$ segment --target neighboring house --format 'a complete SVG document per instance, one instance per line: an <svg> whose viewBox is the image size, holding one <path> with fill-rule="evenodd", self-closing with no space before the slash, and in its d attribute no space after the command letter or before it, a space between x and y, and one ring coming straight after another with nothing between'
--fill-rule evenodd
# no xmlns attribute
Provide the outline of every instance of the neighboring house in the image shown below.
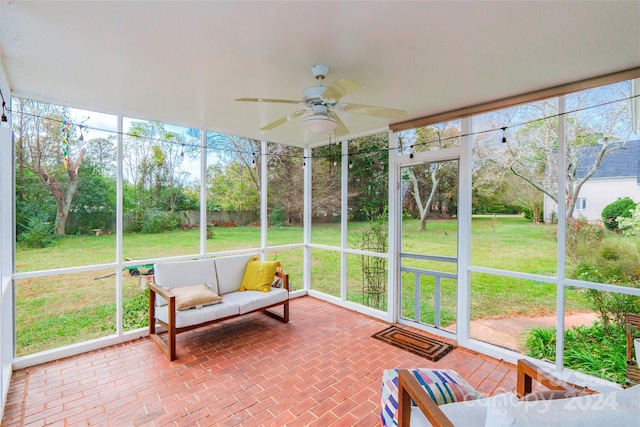
<svg viewBox="0 0 640 427"><path fill-rule="evenodd" d="M628 197L635 202L640 201L640 140L626 142L625 147L610 152L604 157L600 166L591 178L581 188L573 215L574 219L582 217L592 221L601 220L601 214L604 207L618 199ZM581 157L578 172L578 178L582 178L593 163L600 146L586 147ZM558 208L555 202L545 195L544 200L544 218L547 223L557 217Z"/></svg>

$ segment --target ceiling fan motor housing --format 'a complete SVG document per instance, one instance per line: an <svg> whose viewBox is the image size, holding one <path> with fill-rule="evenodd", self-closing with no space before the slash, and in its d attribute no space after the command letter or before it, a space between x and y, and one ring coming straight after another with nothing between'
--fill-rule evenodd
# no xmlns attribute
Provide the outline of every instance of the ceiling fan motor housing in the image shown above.
<svg viewBox="0 0 640 427"><path fill-rule="evenodd" d="M308 106L311 107L315 105L331 105L326 100L322 98L322 94L328 89L324 86L315 86L307 88L303 91L302 100L303 103Z"/></svg>

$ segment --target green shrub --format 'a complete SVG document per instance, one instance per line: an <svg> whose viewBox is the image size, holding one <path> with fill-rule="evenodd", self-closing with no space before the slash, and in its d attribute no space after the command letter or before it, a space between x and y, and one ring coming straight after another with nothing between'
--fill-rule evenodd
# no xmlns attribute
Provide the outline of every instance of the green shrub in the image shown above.
<svg viewBox="0 0 640 427"><path fill-rule="evenodd" d="M527 355L539 359L555 360L556 344L556 329L551 327L537 327L539 328L534 328L529 331L526 340L526 346L528 350Z"/></svg>
<svg viewBox="0 0 640 427"><path fill-rule="evenodd" d="M533 209L529 206L525 206L521 207L524 218L536 223L544 223L544 212L543 208L542 203L537 203L536 205L535 214ZM538 217L534 219L534 215Z"/></svg>
<svg viewBox="0 0 640 427"><path fill-rule="evenodd" d="M640 249L636 241L623 237L610 234L607 238L599 241L595 234L586 232L587 237L583 244L579 239L571 240L567 236L567 256L576 267L570 270L572 276L580 280L599 283L605 283L628 287L640 287ZM584 294L590 306L598 315L603 328L607 333L614 327L622 327L625 313L640 313L640 297L610 292L588 289Z"/></svg>
<svg viewBox="0 0 640 427"><path fill-rule="evenodd" d="M25 246L33 248L43 248L48 246L54 239L53 232L53 225L47 218L46 214L38 214L27 219L27 224L23 232L18 237L18 241Z"/></svg>
<svg viewBox="0 0 640 427"><path fill-rule="evenodd" d="M620 282L625 284L629 284L637 281L640 276L640 249L637 243L630 239L616 236L602 241L598 251L598 257L595 264L601 276L605 279L604 282Z"/></svg>
<svg viewBox="0 0 640 427"><path fill-rule="evenodd" d="M276 206L271 209L271 211L268 216L269 221L272 225L277 227L281 227L285 225L285 213L282 207L278 206Z"/></svg>
<svg viewBox="0 0 640 427"><path fill-rule="evenodd" d="M123 302L123 327L125 330L129 330L141 328L148 326L148 296L149 292L147 288L143 292L137 293L135 295L125 298Z"/></svg>
<svg viewBox="0 0 640 427"><path fill-rule="evenodd" d="M634 209L630 209L630 216L628 217L621 216L615 219L618 223L618 227L625 235L630 236L635 236L640 235L640 204L637 204Z"/></svg>
<svg viewBox="0 0 640 427"><path fill-rule="evenodd" d="M606 332L602 324L596 322L593 325L567 329L564 334L564 365L569 368L577 370L588 374L621 384L625 384L626 368L626 339L623 328L613 328L610 332ZM529 332L526 341L527 349L527 356L555 361L556 328L542 327L544 328L534 328Z"/></svg>
<svg viewBox="0 0 640 427"><path fill-rule="evenodd" d="M616 236L602 241L595 255L591 259L585 260L577 266L577 278L584 281L606 283L628 287L640 288L640 252L637 244L629 239ZM585 295L592 309L597 312L606 333L614 327L622 327L625 313L640 313L640 297L610 292L588 289Z"/></svg>
<svg viewBox="0 0 640 427"><path fill-rule="evenodd" d="M597 312L605 333L609 334L613 331L623 327L625 320L625 315L628 313L640 314L640 297L624 294L601 291L593 289L588 289L586 295L593 309Z"/></svg>
<svg viewBox="0 0 640 427"><path fill-rule="evenodd" d="M159 233L176 229L178 227L179 221L175 214L171 212L167 212L155 210L147 210L144 214L141 220L141 232L148 234Z"/></svg>
<svg viewBox="0 0 640 427"><path fill-rule="evenodd" d="M631 210L635 209L636 204L629 198L627 197L616 200L605 207L602 212L602 219L605 226L610 230L618 230L618 217L628 218L631 217Z"/></svg>
<svg viewBox="0 0 640 427"><path fill-rule="evenodd" d="M569 219L566 224L566 255L568 259L572 264L577 265L587 260L592 259L600 245L606 236L604 228L600 225L591 223L583 217L576 219Z"/></svg>

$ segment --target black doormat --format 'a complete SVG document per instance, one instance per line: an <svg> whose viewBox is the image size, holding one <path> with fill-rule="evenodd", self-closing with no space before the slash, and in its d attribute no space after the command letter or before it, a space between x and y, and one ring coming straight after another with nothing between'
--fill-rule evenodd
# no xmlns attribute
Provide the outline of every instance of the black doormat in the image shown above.
<svg viewBox="0 0 640 427"><path fill-rule="evenodd" d="M443 357L451 351L454 347L453 345L437 340L427 336L412 332L396 326L391 326L371 336L374 338L435 362Z"/></svg>

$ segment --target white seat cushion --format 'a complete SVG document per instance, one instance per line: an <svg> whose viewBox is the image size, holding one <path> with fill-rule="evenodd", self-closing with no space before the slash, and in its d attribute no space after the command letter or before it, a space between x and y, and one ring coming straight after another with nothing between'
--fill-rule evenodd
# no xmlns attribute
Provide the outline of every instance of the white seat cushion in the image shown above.
<svg viewBox="0 0 640 427"><path fill-rule="evenodd" d="M239 305L227 301L223 297L223 302L213 305L206 306L201 308L195 308L176 312L176 329L199 324L206 322L220 319L240 314L240 310ZM156 308L156 318L168 324L168 319L167 314L169 306L165 305Z"/></svg>
<svg viewBox="0 0 640 427"><path fill-rule="evenodd" d="M286 301L288 299L289 295L287 290L283 288L272 288L270 292L252 291L234 292L223 295L223 301L235 304L239 306L240 314L244 314L261 308L270 305Z"/></svg>
<svg viewBox="0 0 640 427"><path fill-rule="evenodd" d="M607 426L640 426L640 385L627 389L610 392L557 400L523 402L513 398L509 401L494 401L489 403L486 420L486 427L518 426L523 427L545 427L560 426L564 427Z"/></svg>

